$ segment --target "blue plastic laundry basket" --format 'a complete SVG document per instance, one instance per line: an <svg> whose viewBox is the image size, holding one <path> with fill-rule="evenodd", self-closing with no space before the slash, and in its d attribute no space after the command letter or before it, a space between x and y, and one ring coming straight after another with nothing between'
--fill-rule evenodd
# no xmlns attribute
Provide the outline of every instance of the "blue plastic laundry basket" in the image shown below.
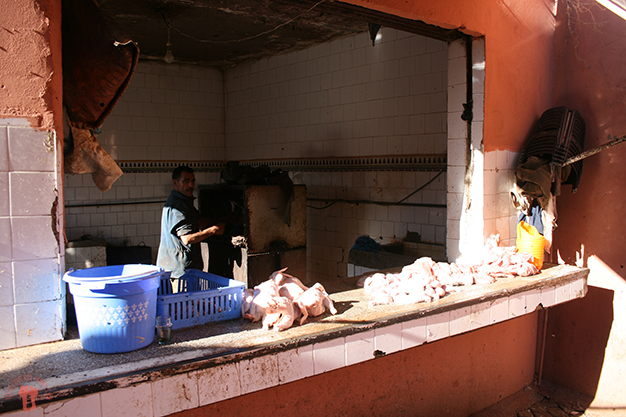
<svg viewBox="0 0 626 417"><path fill-rule="evenodd" d="M91 352L107 354L129 352L149 345L154 341L156 310L156 295L162 276L169 273L154 265L130 264L99 267L77 270L70 270L64 274L63 280L67 282L74 301L78 327L81 343L84 349Z"/></svg>

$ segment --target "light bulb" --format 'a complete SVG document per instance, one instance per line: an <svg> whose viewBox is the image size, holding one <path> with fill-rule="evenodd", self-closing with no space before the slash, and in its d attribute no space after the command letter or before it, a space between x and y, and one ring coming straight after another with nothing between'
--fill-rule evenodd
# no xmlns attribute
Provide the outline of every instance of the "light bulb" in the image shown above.
<svg viewBox="0 0 626 417"><path fill-rule="evenodd" d="M170 48L170 44L169 42L165 45L167 46L167 50L165 55L163 59L164 59L165 63L170 64L174 62L174 56Z"/></svg>

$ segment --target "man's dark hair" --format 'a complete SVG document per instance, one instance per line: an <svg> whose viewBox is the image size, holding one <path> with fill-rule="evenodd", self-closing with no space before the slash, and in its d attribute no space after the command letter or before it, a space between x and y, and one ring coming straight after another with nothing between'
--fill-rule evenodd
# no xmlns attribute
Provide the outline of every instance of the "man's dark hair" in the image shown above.
<svg viewBox="0 0 626 417"><path fill-rule="evenodd" d="M188 166L185 165L181 165L174 169L174 170L172 174L172 179L177 181L178 180L179 180L183 172L192 173L194 173L194 170Z"/></svg>

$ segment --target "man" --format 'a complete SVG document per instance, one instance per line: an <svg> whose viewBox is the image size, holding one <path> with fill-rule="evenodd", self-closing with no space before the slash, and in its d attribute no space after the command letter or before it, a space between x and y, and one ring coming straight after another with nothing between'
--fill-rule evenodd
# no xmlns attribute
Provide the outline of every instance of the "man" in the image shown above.
<svg viewBox="0 0 626 417"><path fill-rule="evenodd" d="M193 169L187 166L179 166L173 171L172 178L174 187L163 208L161 224L161 239L157 259L157 265L171 272L171 278L177 278L183 275L186 269L194 269L203 270L204 265L201 251L200 242L210 236L223 234L225 229L225 223L211 225L208 219L203 218L193 204L194 199L195 177Z"/></svg>

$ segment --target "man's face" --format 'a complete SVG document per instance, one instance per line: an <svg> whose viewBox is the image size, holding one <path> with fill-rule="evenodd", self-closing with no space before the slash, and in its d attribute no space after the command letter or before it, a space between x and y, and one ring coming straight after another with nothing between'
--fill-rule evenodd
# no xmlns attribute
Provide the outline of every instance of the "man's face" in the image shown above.
<svg viewBox="0 0 626 417"><path fill-rule="evenodd" d="M188 197L193 197L193 195L195 184L195 177L194 173L182 172L181 177L177 180L173 180L174 188L177 191Z"/></svg>

